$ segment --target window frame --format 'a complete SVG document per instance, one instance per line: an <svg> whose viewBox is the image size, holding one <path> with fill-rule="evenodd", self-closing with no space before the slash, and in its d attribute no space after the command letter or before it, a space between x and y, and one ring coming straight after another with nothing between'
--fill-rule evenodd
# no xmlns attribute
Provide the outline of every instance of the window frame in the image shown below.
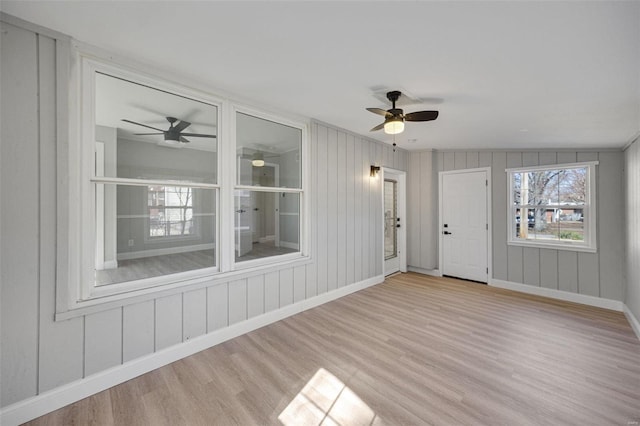
<svg viewBox="0 0 640 426"><path fill-rule="evenodd" d="M301 163L302 192L308 193L310 171L308 154L309 122L306 118L289 118L238 104L229 99L213 95L209 89L197 84L184 83L184 79L169 75L143 64L125 61L101 50L76 42L72 48L72 59L68 78L61 78L61 84L68 88L68 110L62 130L66 136L59 147L57 163L63 177L58 180L59 197L58 218L59 239L56 272L56 320L63 320L139 301L155 299L160 294L174 294L264 272L310 263L309 242L309 196L301 205L300 250L295 256L282 255L238 268L233 261L233 218L236 163L225 159L235 158L235 110L241 111L302 130ZM94 172L94 145L82 142L95 140L95 72L107 74L212 105L217 108L217 170L216 183L187 182L159 179L136 179L96 176ZM215 204L215 266L168 275L100 286L96 286L93 277L95 266L95 188L100 183L107 184L145 186L183 186L212 190Z"/></svg>
<svg viewBox="0 0 640 426"><path fill-rule="evenodd" d="M597 229L596 176L598 161L590 161L586 162L566 163L539 166L518 167L504 169L507 174L507 244L511 246L520 246L586 252L597 253ZM514 197L514 174L523 173L541 171L576 169L577 168L587 168L585 205L580 207L583 209L584 241L564 240L550 240L543 242L539 240L520 239L515 236L516 226L516 210L524 205L516 205ZM561 208L565 205L557 205ZM523 222L521 217L521 227Z"/></svg>

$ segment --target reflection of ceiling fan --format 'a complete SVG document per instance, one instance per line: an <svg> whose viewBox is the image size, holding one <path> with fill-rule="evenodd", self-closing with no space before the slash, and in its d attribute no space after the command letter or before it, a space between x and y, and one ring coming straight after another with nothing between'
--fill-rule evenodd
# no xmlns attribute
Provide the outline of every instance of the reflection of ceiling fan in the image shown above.
<svg viewBox="0 0 640 426"><path fill-rule="evenodd" d="M254 167L263 167L265 164L265 158L274 157L279 157L279 155L277 154L264 153L264 152L258 150L254 150L256 151L250 154L248 153L244 153L238 154L239 158L250 160Z"/></svg>
<svg viewBox="0 0 640 426"><path fill-rule="evenodd" d="M216 138L216 135L192 133L188 133L182 132L191 125L191 123L183 120L179 120L174 117L165 117L170 124L169 129L165 130L129 120L123 118L122 121L136 125L146 127L157 131L159 133L135 133L135 135L164 135L164 140L165 144L175 146L180 146L181 143L189 143L190 141L183 136L195 137ZM178 123L173 126L177 121Z"/></svg>
<svg viewBox="0 0 640 426"><path fill-rule="evenodd" d="M386 134L398 134L404 132L404 121L429 121L434 120L438 117L439 111L420 111L404 114L402 109L396 108L395 104L401 95L401 91L391 91L387 93L387 97L392 103L392 108L388 110L384 110L379 108L365 108L369 111L381 115L385 117L385 121L379 125L371 129L371 131L376 131L384 128Z"/></svg>

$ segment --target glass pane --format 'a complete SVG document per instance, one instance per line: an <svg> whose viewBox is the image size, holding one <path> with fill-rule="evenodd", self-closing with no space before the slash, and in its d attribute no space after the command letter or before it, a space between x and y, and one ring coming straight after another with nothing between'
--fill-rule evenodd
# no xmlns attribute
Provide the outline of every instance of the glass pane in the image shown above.
<svg viewBox="0 0 640 426"><path fill-rule="evenodd" d="M239 262L291 253L300 252L300 193L266 192L235 190L235 261Z"/></svg>
<svg viewBox="0 0 640 426"><path fill-rule="evenodd" d="M561 240L568 240L582 242L584 241L584 224L583 209L571 209L565 208L560 211L558 216L559 222L558 238Z"/></svg>
<svg viewBox="0 0 640 426"><path fill-rule="evenodd" d="M397 187L397 182L389 180L384 180L384 207L385 225L384 223L385 260L393 258L397 256L397 211L396 207Z"/></svg>
<svg viewBox="0 0 640 426"><path fill-rule="evenodd" d="M236 113L237 128L236 133L237 163L237 183L240 185L267 186L293 188L301 188L301 165L300 158L302 138L302 131L298 128L293 127L241 113ZM262 175L265 168L270 168L267 179Z"/></svg>
<svg viewBox="0 0 640 426"><path fill-rule="evenodd" d="M210 183L217 183L217 107L209 104L104 74L96 73L96 176L145 179L173 180Z"/></svg>
<svg viewBox="0 0 640 426"><path fill-rule="evenodd" d="M559 177L558 194L558 203L566 205L584 205L586 200L587 182L587 167L583 168L562 170Z"/></svg>
<svg viewBox="0 0 640 426"><path fill-rule="evenodd" d="M96 245L95 284L99 286L165 275L215 266L216 190L183 187L95 184L96 226Z"/></svg>

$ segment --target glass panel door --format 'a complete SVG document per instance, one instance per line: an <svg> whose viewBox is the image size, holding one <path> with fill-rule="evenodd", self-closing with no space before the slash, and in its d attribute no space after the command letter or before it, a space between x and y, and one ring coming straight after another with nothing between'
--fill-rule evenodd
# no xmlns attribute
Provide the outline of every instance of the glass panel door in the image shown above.
<svg viewBox="0 0 640 426"><path fill-rule="evenodd" d="M397 209L397 182L393 180L384 180L384 217L385 221L384 238L385 260L397 257L397 224L398 220Z"/></svg>

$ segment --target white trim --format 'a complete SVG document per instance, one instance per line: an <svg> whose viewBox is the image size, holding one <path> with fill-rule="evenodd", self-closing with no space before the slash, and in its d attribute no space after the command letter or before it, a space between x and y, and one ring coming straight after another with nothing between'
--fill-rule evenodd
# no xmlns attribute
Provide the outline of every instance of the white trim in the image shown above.
<svg viewBox="0 0 640 426"><path fill-rule="evenodd" d="M215 243L209 243L207 244L192 245L186 246L170 247L166 248L145 250L130 252L123 252L118 254L118 260L129 260L157 256L181 253L204 250L215 249Z"/></svg>
<svg viewBox="0 0 640 426"><path fill-rule="evenodd" d="M408 271L422 274L437 277L442 277L442 272L438 269L425 269L417 267L412 266L408 266Z"/></svg>
<svg viewBox="0 0 640 426"><path fill-rule="evenodd" d="M442 276L443 262L444 255L443 250L443 226L442 203L443 193L442 195L443 180L442 176L454 174L468 173L485 172L486 186L486 214L487 236L487 275L486 279L488 284L493 274L492 266L493 262L492 255L492 236L493 232L492 227L492 171L491 167L478 167L480 168L449 170L451 171L441 171L438 175L438 264L440 269L438 269L438 276Z"/></svg>
<svg viewBox="0 0 640 426"><path fill-rule="evenodd" d="M103 268L106 269L115 269L118 267L118 263L117 260L113 260L111 261L105 261L103 265Z"/></svg>
<svg viewBox="0 0 640 426"><path fill-rule="evenodd" d="M533 166L528 166L509 168L505 169L506 172L535 171L547 170L558 169L562 169L577 168L594 166L600 163L597 161L589 161L585 162L563 163Z"/></svg>
<svg viewBox="0 0 640 426"><path fill-rule="evenodd" d="M381 256L383 268L383 275L386 276L395 272L407 272L407 238L406 234L407 226L406 186L407 188L406 175L408 172L388 167L382 166L380 172L375 179L380 179L380 189L382 220L382 249ZM384 182L386 173L397 176L397 215L401 219L399 231L397 235L398 267L398 271L386 272L386 268L384 232L385 223L384 208Z"/></svg>
<svg viewBox="0 0 640 426"><path fill-rule="evenodd" d="M385 277L379 275L287 306L189 340L149 355L141 357L126 363L59 387L36 396L5 407L0 410L0 424L7 426L19 425L129 380L156 369L231 339L304 311L383 282Z"/></svg>
<svg viewBox="0 0 640 426"><path fill-rule="evenodd" d="M629 322L638 339L640 339L640 322L626 304L624 304L623 307L623 311Z"/></svg>
<svg viewBox="0 0 640 426"><path fill-rule="evenodd" d="M280 240L279 245L281 247L297 250L299 250L299 244L297 243L285 241Z"/></svg>
<svg viewBox="0 0 640 426"><path fill-rule="evenodd" d="M620 301L575 293L559 290L534 286L497 279L490 279L489 284L491 286L550 298L560 300L583 304L596 307L622 312L624 304Z"/></svg>

